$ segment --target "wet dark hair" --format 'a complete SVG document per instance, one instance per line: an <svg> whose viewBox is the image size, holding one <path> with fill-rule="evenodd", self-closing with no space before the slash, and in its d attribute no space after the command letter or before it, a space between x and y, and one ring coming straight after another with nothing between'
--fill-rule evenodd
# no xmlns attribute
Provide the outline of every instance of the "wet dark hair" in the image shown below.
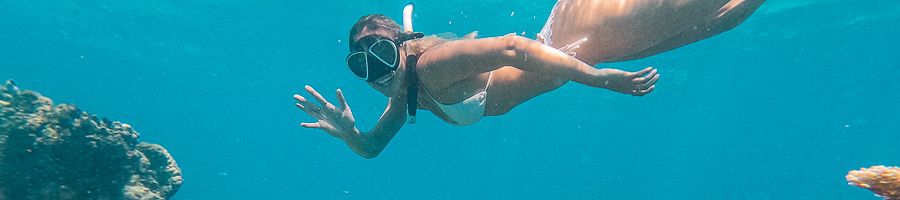
<svg viewBox="0 0 900 200"><path fill-rule="evenodd" d="M390 18L380 14L370 14L362 17L354 24L350 30L349 40L349 49L352 51L358 39L365 36L373 34L378 34L382 36L395 39L399 36L401 29L400 25ZM385 34L391 34L389 35L383 35Z"/></svg>

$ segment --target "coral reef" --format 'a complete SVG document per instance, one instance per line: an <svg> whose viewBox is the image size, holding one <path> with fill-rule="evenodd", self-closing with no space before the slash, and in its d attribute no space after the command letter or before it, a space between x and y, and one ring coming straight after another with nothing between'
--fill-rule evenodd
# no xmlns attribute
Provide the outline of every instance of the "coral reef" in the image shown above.
<svg viewBox="0 0 900 200"><path fill-rule="evenodd" d="M169 199L176 193L182 183L181 171L172 157L165 149L158 145L139 142L137 133L130 125L99 118L79 110L74 106L62 104L54 107L51 100L33 91L19 90L12 81L7 81L0 89L0 200L13 199Z"/></svg>
<svg viewBox="0 0 900 200"><path fill-rule="evenodd" d="M874 166L873 167L850 171L846 177L848 184L867 189L873 192L878 196L888 200L900 200L900 168L896 167Z"/></svg>

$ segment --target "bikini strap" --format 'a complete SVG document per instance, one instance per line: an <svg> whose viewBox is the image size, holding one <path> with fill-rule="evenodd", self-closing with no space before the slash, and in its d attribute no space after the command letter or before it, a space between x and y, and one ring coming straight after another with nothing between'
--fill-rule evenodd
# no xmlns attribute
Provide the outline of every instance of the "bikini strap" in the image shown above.
<svg viewBox="0 0 900 200"><path fill-rule="evenodd" d="M492 78L494 71L491 71L484 90L485 90L486 92L489 87L492 81Z"/></svg>

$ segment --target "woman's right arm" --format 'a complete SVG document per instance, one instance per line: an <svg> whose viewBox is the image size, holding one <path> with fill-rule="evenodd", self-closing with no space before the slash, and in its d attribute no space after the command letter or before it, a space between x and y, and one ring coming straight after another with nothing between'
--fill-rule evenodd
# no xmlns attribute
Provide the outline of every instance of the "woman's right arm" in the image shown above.
<svg viewBox="0 0 900 200"><path fill-rule="evenodd" d="M320 94L311 87L307 85L305 88L309 94L313 96L322 106L320 107L300 95L293 95L297 102L296 106L311 116L316 118L318 122L308 123L301 123L302 127L321 129L333 136L342 139L355 152L361 156L367 158L374 158L381 152L393 137L402 127L406 119L406 111L404 98L390 98L387 107L374 128L367 132L362 132L357 129L352 112L343 95L341 89L335 92L340 103L340 107L335 106L329 102Z"/></svg>
<svg viewBox="0 0 900 200"><path fill-rule="evenodd" d="M532 73L549 75L595 87L601 87L620 92L635 95L643 95L652 91L658 75L654 69L649 67L637 72L629 72L608 68L598 69L554 48L533 40L512 34L504 36L469 40L459 40L447 42L435 47L422 55L419 60L419 74L424 84L440 88L475 75L495 70L505 66L510 66Z"/></svg>

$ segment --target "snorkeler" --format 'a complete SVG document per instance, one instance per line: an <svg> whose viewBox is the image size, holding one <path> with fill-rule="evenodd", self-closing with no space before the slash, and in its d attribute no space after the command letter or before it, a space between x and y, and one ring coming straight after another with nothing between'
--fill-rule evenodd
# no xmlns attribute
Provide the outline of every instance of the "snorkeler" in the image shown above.
<svg viewBox="0 0 900 200"><path fill-rule="evenodd" d="M537 41L512 34L503 36L477 39L473 33L461 39L448 39L411 32L411 4L404 11L404 30L395 22L386 16L375 14L361 17L350 30L350 52L345 60L352 73L388 98L388 104L374 128L367 132L360 131L356 126L352 112L340 89L335 91L339 104L332 104L310 86L304 87L321 106L295 94L298 108L317 119L314 123L300 123L303 127L320 129L342 140L356 153L366 158L376 157L406 122L408 113L413 123L417 109L428 110L446 122L456 125L467 125L479 121L481 117L503 115L518 105L534 97L558 88L569 81L637 96L643 96L653 91L660 76L653 67L634 72L608 68L593 68L597 63L640 58L676 48L719 33L737 25L758 7L764 0L652 0L642 1L560 0L556 5ZM609 47L604 46L606 42L618 42Z"/></svg>

